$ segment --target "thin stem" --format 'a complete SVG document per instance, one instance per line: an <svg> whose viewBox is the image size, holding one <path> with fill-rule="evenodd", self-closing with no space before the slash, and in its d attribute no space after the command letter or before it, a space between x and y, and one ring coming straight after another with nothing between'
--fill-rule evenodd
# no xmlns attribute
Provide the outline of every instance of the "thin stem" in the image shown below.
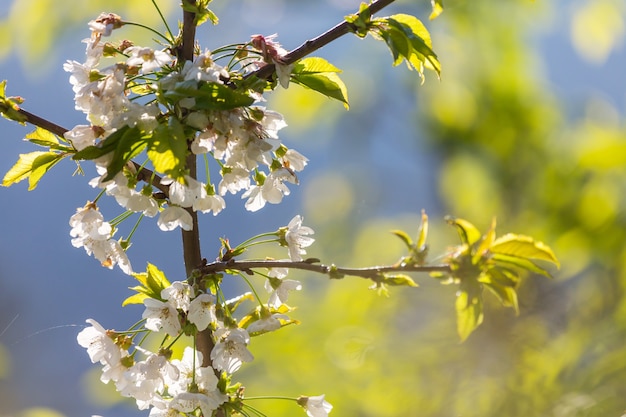
<svg viewBox="0 0 626 417"><path fill-rule="evenodd" d="M285 268L303 270L328 275L332 278L340 278L344 276L355 276L367 279L378 279L381 274L399 272L418 272L422 273L435 272L451 272L451 266L446 264L434 265L414 265L400 264L359 268L352 268L338 267L334 265L326 265L318 263L314 260L295 261L275 260L262 260L240 261L231 260L224 262L214 262L206 265L199 269L202 274L209 274L223 272L230 270L247 272L257 268Z"/></svg>
<svg viewBox="0 0 626 417"><path fill-rule="evenodd" d="M283 64L288 65L293 63L319 49L342 36L352 32L352 25L345 20L312 40L308 40L298 47L285 55L281 59ZM251 73L246 77L255 76L259 78L266 79L270 77L275 71L275 64L268 64L258 70ZM369 5L369 9L372 15L376 13L396 0L375 0Z"/></svg>
<svg viewBox="0 0 626 417"><path fill-rule="evenodd" d="M126 25L136 26L141 28L146 29L164 39L167 43L171 45L172 42L173 41L154 29L148 26L139 23L127 21L122 22ZM168 30L169 32L169 27Z"/></svg>
<svg viewBox="0 0 626 417"><path fill-rule="evenodd" d="M242 273L237 274L245 281L251 290L258 302L261 307L263 306L263 304L260 297L257 292L255 288L247 277Z"/></svg>
<svg viewBox="0 0 626 417"><path fill-rule="evenodd" d="M174 39L174 36L163 14L160 9L155 0L152 0L152 2L158 13L169 35L171 39Z"/></svg>

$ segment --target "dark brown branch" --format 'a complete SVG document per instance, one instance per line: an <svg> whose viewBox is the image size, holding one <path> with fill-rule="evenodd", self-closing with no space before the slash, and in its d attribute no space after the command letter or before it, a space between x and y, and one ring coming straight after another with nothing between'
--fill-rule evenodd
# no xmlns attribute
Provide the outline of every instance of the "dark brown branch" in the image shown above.
<svg viewBox="0 0 626 417"><path fill-rule="evenodd" d="M319 49L342 36L352 32L353 30L350 23L345 20L312 40L308 40L298 47L281 58L285 65L291 64ZM259 78L266 79L270 77L275 71L275 65L269 64L251 73L247 76L255 76ZM376 0L368 7L372 15L376 13L395 1L396 0Z"/></svg>
<svg viewBox="0 0 626 417"><path fill-rule="evenodd" d="M228 261L219 261L208 264L198 270L203 274L209 274L233 270L245 272L249 272L258 268L285 268L303 270L328 275L332 278L338 278L344 276L355 276L367 279L377 280L382 274L389 273L416 272L424 273L433 272L451 272L450 265L445 264L437 265L416 265L400 264L359 268L350 268L338 267L334 265L326 265L307 261L265 260L239 261L232 260Z"/></svg>

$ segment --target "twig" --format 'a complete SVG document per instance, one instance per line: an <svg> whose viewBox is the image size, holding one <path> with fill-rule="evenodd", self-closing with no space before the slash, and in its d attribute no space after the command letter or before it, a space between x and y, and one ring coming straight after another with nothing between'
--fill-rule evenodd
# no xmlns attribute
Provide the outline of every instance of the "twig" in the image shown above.
<svg viewBox="0 0 626 417"><path fill-rule="evenodd" d="M284 64L288 65L293 63L319 49L342 36L352 32L352 24L345 20L312 40L308 40L298 47L285 55L281 58ZM262 79L268 79L275 71L275 64L269 64L247 75L247 77L255 76ZM372 14L376 13L395 1L396 0L375 0L370 4L369 9Z"/></svg>
<svg viewBox="0 0 626 417"><path fill-rule="evenodd" d="M445 264L435 265L412 265L400 263L394 265L378 266L359 268L347 268L317 263L316 259L299 261L279 260L261 260L239 261L234 260L224 261L217 261L203 266L198 270L203 274L209 274L234 270L245 272L252 272L253 269L262 268L285 268L303 270L327 275L331 278L339 278L343 276L355 276L367 279L376 280L380 278L382 274L388 273L415 272L423 273L434 272L451 272L450 265Z"/></svg>
<svg viewBox="0 0 626 417"><path fill-rule="evenodd" d="M33 125L44 129L60 137L64 137L64 134L69 131L69 130L50 121L20 108L18 112L27 118L25 121ZM160 183L162 178L151 170L142 166L132 160L131 162L137 171L137 179L150 184L161 191L167 196L169 195L169 187Z"/></svg>

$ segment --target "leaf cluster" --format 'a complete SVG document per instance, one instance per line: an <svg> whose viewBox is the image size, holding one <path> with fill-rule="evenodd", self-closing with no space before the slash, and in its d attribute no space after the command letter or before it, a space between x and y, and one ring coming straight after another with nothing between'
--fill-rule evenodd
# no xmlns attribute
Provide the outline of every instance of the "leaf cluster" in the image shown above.
<svg viewBox="0 0 626 417"><path fill-rule="evenodd" d="M559 262L550 247L528 236L509 233L497 238L495 218L490 228L484 235L472 224L466 220L448 217L447 222L456 228L462 244L454 248L447 257L452 271L448 274L432 274L447 283L459 284L455 306L457 314L457 330L463 341L483 322L483 289L488 288L504 306L511 307L518 311L517 287L520 280L520 271L524 270L550 277L550 273L543 267L539 265L537 261L547 262L559 267Z"/></svg>

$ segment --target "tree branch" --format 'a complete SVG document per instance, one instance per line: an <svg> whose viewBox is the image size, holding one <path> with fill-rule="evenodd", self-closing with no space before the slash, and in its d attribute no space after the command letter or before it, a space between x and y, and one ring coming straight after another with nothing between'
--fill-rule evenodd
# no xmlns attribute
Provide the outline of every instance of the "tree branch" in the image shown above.
<svg viewBox="0 0 626 417"><path fill-rule="evenodd" d="M308 40L298 47L281 57L284 64L288 65L293 63L319 49L342 36L352 32L352 25L345 20L312 40ZM275 64L269 64L247 75L247 77L254 76L263 79L269 78L275 71ZM395 1L396 0L375 0L370 4L369 9L372 15L376 13Z"/></svg>
<svg viewBox="0 0 626 417"><path fill-rule="evenodd" d="M64 137L65 133L69 131L69 130L50 121L20 108L18 111L21 115L25 116L25 122L44 129L60 137ZM150 184L162 192L167 196L169 195L169 187L162 184L161 183L162 178L151 170L142 166L132 160L131 162L137 171L137 179Z"/></svg>
<svg viewBox="0 0 626 417"><path fill-rule="evenodd" d="M392 265L367 267L361 268L347 268L330 265L321 264L315 259L301 261L277 260L261 260L239 261L234 260L213 262L203 266L198 270L203 274L209 274L223 272L230 270L234 270L251 273L253 269L260 268L285 268L303 270L327 275L331 278L341 278L344 276L355 276L376 281L380 278L381 274L387 273L416 272L426 273L429 272L451 272L451 266L446 264L434 265L410 265L401 263Z"/></svg>

